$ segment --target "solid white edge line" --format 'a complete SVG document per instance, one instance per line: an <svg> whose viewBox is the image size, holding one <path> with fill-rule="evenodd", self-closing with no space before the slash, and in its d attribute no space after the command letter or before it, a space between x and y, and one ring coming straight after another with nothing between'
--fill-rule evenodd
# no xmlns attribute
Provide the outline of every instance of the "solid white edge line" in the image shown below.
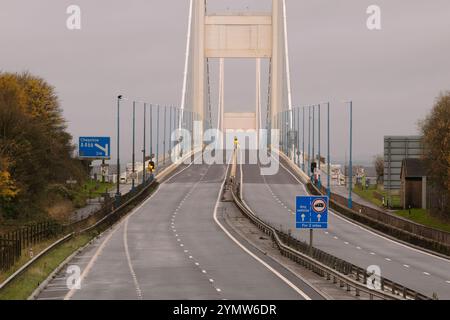
<svg viewBox="0 0 450 320"><path fill-rule="evenodd" d="M217 213L220 201L220 198L224 188L229 169L229 163L226 172L225 179L219 192L214 210L214 214L213 216L216 223L231 240L235 243L245 252L253 258L264 266L289 286L306 300L313 300L296 286L277 271L250 251L235 238L220 222L217 217Z"/></svg>
<svg viewBox="0 0 450 320"><path fill-rule="evenodd" d="M397 245L411 250L417 253L423 254L443 261L449 263L450 261L450 260L436 255L434 255L431 253L427 252L411 247L407 245L388 238L382 235L372 231L347 219L342 217L331 210L330 211L334 216L343 221L353 225L354 226L358 227L367 232L378 237L388 241ZM291 171L278 160L274 157L273 158L291 175L292 175L297 182L302 185L306 193L308 193L306 190L305 186Z"/></svg>
<svg viewBox="0 0 450 320"><path fill-rule="evenodd" d="M99 257L104 248L118 229L134 215L144 206L155 196L159 193L160 189L159 187L154 193L139 206L132 211L127 217L126 219L120 222L111 230L109 235L105 239L90 260L88 264L81 274L80 279L80 284L84 280L89 273L98 257ZM77 290L74 288L68 292L64 298L64 300L70 300L73 296ZM176 174L178 175L186 170L191 167L195 160L191 164ZM171 178L162 183L163 184L171 180L174 176L171 177ZM130 269L132 271L132 265Z"/></svg>
<svg viewBox="0 0 450 320"><path fill-rule="evenodd" d="M128 230L129 218L127 218L124 225L123 240L127 261L129 268L135 287L138 299L141 300L143 299L143 295L134 268L132 264L128 243L128 234L127 236Z"/></svg>

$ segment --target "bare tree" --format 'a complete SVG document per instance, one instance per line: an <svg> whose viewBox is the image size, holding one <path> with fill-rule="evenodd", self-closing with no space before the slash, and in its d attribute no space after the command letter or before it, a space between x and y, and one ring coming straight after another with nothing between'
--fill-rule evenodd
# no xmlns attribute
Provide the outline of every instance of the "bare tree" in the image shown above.
<svg viewBox="0 0 450 320"><path fill-rule="evenodd" d="M377 183L379 184L383 182L384 176L384 157L381 155L379 155L374 158L374 162L373 163L376 171L377 177Z"/></svg>

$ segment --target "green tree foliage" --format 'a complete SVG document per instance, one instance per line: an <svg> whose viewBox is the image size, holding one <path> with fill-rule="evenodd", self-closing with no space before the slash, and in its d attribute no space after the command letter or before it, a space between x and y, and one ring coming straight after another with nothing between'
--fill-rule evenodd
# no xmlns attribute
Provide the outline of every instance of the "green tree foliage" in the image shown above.
<svg viewBox="0 0 450 320"><path fill-rule="evenodd" d="M73 148L70 135L66 131L65 122L54 89L43 80L27 73L18 75L19 74L0 73L0 158L3 164L0 168L0 173L3 172L0 184L0 195L3 193L7 194L0 202L0 210L12 217L17 217L19 213L31 212L30 208L46 200L48 187L57 183L63 184L70 177L82 180L84 176L82 167L78 161L72 158Z"/></svg>
<svg viewBox="0 0 450 320"><path fill-rule="evenodd" d="M421 122L420 126L422 131L425 150L425 159L429 176L439 196L439 210L443 213L450 214L450 91L448 93L439 97L436 102L431 112L425 120Z"/></svg>

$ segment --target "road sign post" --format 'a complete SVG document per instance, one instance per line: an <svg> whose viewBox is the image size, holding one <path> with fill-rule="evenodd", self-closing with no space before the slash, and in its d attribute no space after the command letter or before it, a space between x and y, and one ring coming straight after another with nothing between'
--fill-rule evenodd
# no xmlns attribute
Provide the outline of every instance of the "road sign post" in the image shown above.
<svg viewBox="0 0 450 320"><path fill-rule="evenodd" d="M312 254L313 248L313 237L314 229L328 229L328 214L329 198L325 196L300 196L296 198L296 229L310 229L310 254Z"/></svg>

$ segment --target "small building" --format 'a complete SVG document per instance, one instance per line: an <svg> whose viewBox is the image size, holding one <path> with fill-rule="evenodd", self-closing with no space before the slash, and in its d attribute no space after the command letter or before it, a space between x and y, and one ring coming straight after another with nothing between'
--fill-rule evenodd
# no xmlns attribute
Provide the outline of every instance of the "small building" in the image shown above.
<svg viewBox="0 0 450 320"><path fill-rule="evenodd" d="M408 158L403 160L401 170L401 187L400 192L401 200L401 204L404 209L413 208L418 208L427 209L427 179L425 166L423 160L419 159Z"/></svg>

